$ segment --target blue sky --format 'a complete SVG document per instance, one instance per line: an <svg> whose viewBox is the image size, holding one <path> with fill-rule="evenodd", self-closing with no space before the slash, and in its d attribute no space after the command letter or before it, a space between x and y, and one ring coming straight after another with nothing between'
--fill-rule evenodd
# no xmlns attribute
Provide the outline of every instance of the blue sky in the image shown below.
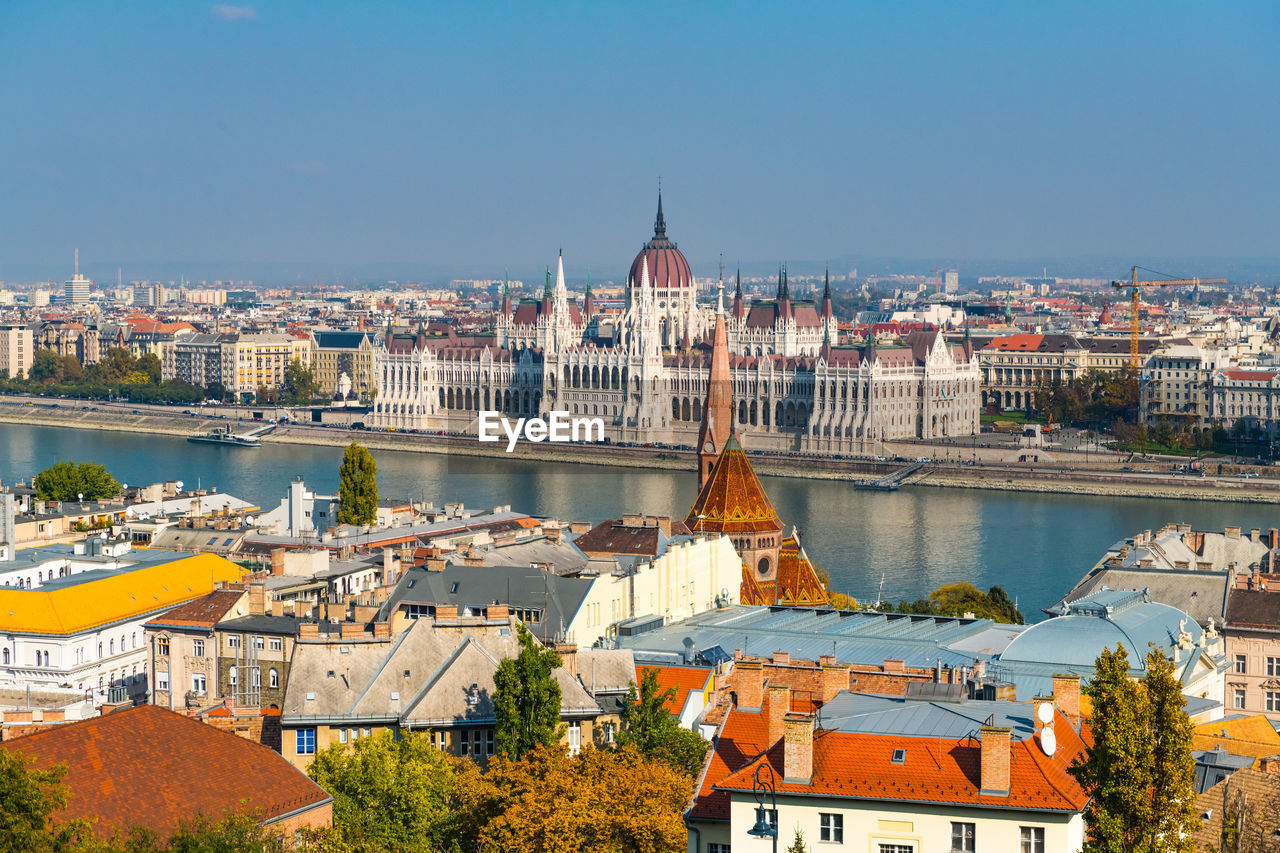
<svg viewBox="0 0 1280 853"><path fill-rule="evenodd" d="M1138 3L365 3L7 2L0 7L0 276L65 276L73 246L100 279L123 264L126 278L190 270L332 276L363 271L395 278L463 270L478 275L542 268L561 246L572 270L619 278L651 228L658 175L662 177L670 234L705 273L722 251L730 263L887 258L965 260L1111 257L1146 261L1180 257L1273 258L1279 256L1280 4Z"/></svg>

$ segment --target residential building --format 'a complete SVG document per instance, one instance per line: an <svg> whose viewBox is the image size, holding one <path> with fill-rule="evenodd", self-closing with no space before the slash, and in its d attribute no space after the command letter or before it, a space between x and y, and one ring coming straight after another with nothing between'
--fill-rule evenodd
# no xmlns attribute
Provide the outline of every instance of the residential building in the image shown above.
<svg viewBox="0 0 1280 853"><path fill-rule="evenodd" d="M314 621L305 621L292 615L274 615L267 612L263 592L250 585L246 615L230 615L214 626L216 641L218 689L221 696L231 699L238 706L279 709L283 706L296 639L303 624L316 625Z"/></svg>
<svg viewBox="0 0 1280 853"><path fill-rule="evenodd" d="M0 611L10 615L0 618L0 684L42 686L72 685L79 691L93 690L100 701L140 699L148 694L148 673L152 664L146 636L148 622L168 609L205 596L222 583L240 581L245 571L222 557L127 549L128 543L120 543L105 553L84 556L49 567L50 576L28 588L0 588ZM23 552L12 564L15 571L20 563L33 564Z"/></svg>
<svg viewBox="0 0 1280 853"><path fill-rule="evenodd" d="M1209 381L1209 415L1212 420L1228 429L1241 428L1251 433L1258 433L1270 439L1280 437L1280 372L1273 370L1220 369L1214 372Z"/></svg>
<svg viewBox="0 0 1280 853"><path fill-rule="evenodd" d="M1200 818L1191 834L1196 850L1233 850L1262 853L1273 847L1277 824L1273 803L1280 801L1280 761L1269 760L1259 769L1243 769L1231 774L1196 798L1194 811Z"/></svg>
<svg viewBox="0 0 1280 853"><path fill-rule="evenodd" d="M34 356L34 341L31 328L24 324L0 323L0 375L10 378L28 375Z"/></svg>
<svg viewBox="0 0 1280 853"><path fill-rule="evenodd" d="M340 377L345 373L351 384L351 391L357 399L368 399L373 395L375 387L374 370L374 350L382 341L382 333L361 331L316 329L310 332L310 362L323 395L332 399L338 391Z"/></svg>
<svg viewBox="0 0 1280 853"><path fill-rule="evenodd" d="M1143 421L1149 425L1154 425L1167 418L1174 426L1189 422L1195 427L1204 427L1212 421L1210 379L1217 367L1225 363L1225 353L1220 350L1208 350L1187 342L1171 345L1151 355L1145 363L1140 388L1140 410Z"/></svg>
<svg viewBox="0 0 1280 853"><path fill-rule="evenodd" d="M430 731L438 748L483 761L494 754L494 676L501 661L518 655L517 623L502 606L489 605L483 616L461 617L455 607L436 606L434 617L405 620L402 632L393 637L387 622L374 622L372 634L352 625L338 637L320 637L314 627L304 626L293 653L281 718L283 756L301 770L307 768L317 751L335 743L345 743L380 732ZM604 712L575 676L570 665L553 670L561 691L561 720L565 727L564 741L572 752L595 739L595 724Z"/></svg>
<svg viewBox="0 0 1280 853"><path fill-rule="evenodd" d="M173 710L199 707L219 701L224 697L218 686L218 640L213 631L217 623L235 610L244 608L247 594L244 588L219 589L199 598L169 610L145 623L146 643L149 650L151 691L150 703Z"/></svg>
<svg viewBox="0 0 1280 853"><path fill-rule="evenodd" d="M1266 573L1256 572L1249 579L1239 578L1245 587L1232 589L1228 593L1224 631L1228 665L1225 688L1229 711L1233 713L1265 714L1271 721L1280 721L1280 594L1280 583L1270 571Z"/></svg>
<svg viewBox="0 0 1280 853"><path fill-rule="evenodd" d="M193 385L207 388L215 385L225 387L231 378L232 370L226 350L235 335L219 334L189 333L176 335L171 344L163 348L162 367L162 377L166 380L179 379Z"/></svg>
<svg viewBox="0 0 1280 853"><path fill-rule="evenodd" d="M841 691L820 697L796 696L788 686L761 682L757 690L739 693L736 707L728 709L687 819L690 852L713 853L723 850L768 851L773 841L748 833L762 818L776 830L780 848L799 830L816 849L830 845L885 853L928 853L935 850L1080 851L1084 842L1083 810L1090 799L1068 770L1083 751L1078 678L1064 676L1055 680L1055 694L1034 703L967 699L959 685L895 697ZM775 790L760 807L757 779L765 779ZM821 724L813 712L821 701Z"/></svg>
<svg viewBox="0 0 1280 853"><path fill-rule="evenodd" d="M250 740L159 707L146 705L122 709L80 722L43 726L35 733L1 743L0 748L22 753L40 770L63 764L68 795L65 807L54 812L53 820L86 819L101 841L137 828L167 839L181 823L201 814L213 822L243 810L256 815L259 823L289 837L305 827L320 828L332 823L332 799L327 793L272 750Z"/></svg>
<svg viewBox="0 0 1280 853"><path fill-rule="evenodd" d="M253 396L262 388L274 390L283 387L285 380L285 371L291 361L296 360L305 365L310 364L311 348L307 338L285 334L267 333L242 333L226 344L229 366L224 362L224 378L230 378L230 383L224 381L224 387L238 398L245 399Z"/></svg>

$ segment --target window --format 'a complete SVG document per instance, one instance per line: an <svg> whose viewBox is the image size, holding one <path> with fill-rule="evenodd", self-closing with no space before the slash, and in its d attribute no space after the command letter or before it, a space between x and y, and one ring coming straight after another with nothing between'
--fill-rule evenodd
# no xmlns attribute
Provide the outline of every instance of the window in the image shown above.
<svg viewBox="0 0 1280 853"><path fill-rule="evenodd" d="M1020 827L1021 845L1021 853L1044 853L1045 849L1045 834L1043 828L1029 827Z"/></svg>
<svg viewBox="0 0 1280 853"><path fill-rule="evenodd" d="M296 730L296 754L301 755L311 755L315 754L316 740L316 729L313 727L307 727Z"/></svg>
<svg viewBox="0 0 1280 853"><path fill-rule="evenodd" d="M273 651L282 651L282 638L278 637L272 637L269 641L269 648Z"/></svg>
<svg viewBox="0 0 1280 853"><path fill-rule="evenodd" d="M1265 709L1268 711L1280 711L1280 692L1272 691L1265 692Z"/></svg>
<svg viewBox="0 0 1280 853"><path fill-rule="evenodd" d="M578 721L574 721L569 724L568 733L568 751L571 756L576 755L580 752L581 746L581 723Z"/></svg>
<svg viewBox="0 0 1280 853"><path fill-rule="evenodd" d="M200 639L195 639L192 644L192 654L196 657L204 657L205 649L204 641Z"/></svg>
<svg viewBox="0 0 1280 853"><path fill-rule="evenodd" d="M1267 657L1266 662L1267 676L1275 676L1280 675L1280 657Z"/></svg>
<svg viewBox="0 0 1280 853"><path fill-rule="evenodd" d="M169 690L169 673L165 671L156 673L156 686L157 690Z"/></svg>
<svg viewBox="0 0 1280 853"><path fill-rule="evenodd" d="M841 844L843 843L843 815L834 813L820 813L820 841Z"/></svg>
<svg viewBox="0 0 1280 853"><path fill-rule="evenodd" d="M951 822L951 849L953 853L973 853L975 849L975 824L964 822Z"/></svg>
<svg viewBox="0 0 1280 853"><path fill-rule="evenodd" d="M157 654L163 655L167 655L170 653L169 644L169 639L165 637L159 637L157 640ZM101 655L101 646L99 652Z"/></svg>
<svg viewBox="0 0 1280 853"><path fill-rule="evenodd" d="M878 844L877 853L915 853L915 849L911 844L888 843L882 842Z"/></svg>
<svg viewBox="0 0 1280 853"><path fill-rule="evenodd" d="M253 636L253 647L256 649L264 649L264 638L261 636Z"/></svg>
<svg viewBox="0 0 1280 853"><path fill-rule="evenodd" d="M495 752L495 729L488 729L486 732L486 754L492 756Z"/></svg>
<svg viewBox="0 0 1280 853"><path fill-rule="evenodd" d="M348 739L347 734L347 730L344 728L340 728L338 731L338 736L339 743L346 744Z"/></svg>
<svg viewBox="0 0 1280 853"><path fill-rule="evenodd" d="M1246 691L1243 689L1234 689L1234 703L1233 707L1236 709L1244 709L1246 700Z"/></svg>
<svg viewBox="0 0 1280 853"><path fill-rule="evenodd" d="M1246 656L1242 654L1236 654L1234 661L1234 672L1238 674L1246 674Z"/></svg>
<svg viewBox="0 0 1280 853"><path fill-rule="evenodd" d="M269 671L269 687L275 689L279 688L279 673L277 669L271 668Z"/></svg>
<svg viewBox="0 0 1280 853"><path fill-rule="evenodd" d="M708 843L707 848L707 853L731 853L731 847L729 844L715 843Z"/></svg>
<svg viewBox="0 0 1280 853"><path fill-rule="evenodd" d="M227 638L227 644L229 648L240 648L240 637L237 635L229 635Z"/></svg>
<svg viewBox="0 0 1280 853"><path fill-rule="evenodd" d="M197 673L192 675L192 690L203 695L206 691L206 678L205 674Z"/></svg>
<svg viewBox="0 0 1280 853"><path fill-rule="evenodd" d="M238 684L238 671L239 667L233 666L229 668L229 681L233 688Z"/></svg>

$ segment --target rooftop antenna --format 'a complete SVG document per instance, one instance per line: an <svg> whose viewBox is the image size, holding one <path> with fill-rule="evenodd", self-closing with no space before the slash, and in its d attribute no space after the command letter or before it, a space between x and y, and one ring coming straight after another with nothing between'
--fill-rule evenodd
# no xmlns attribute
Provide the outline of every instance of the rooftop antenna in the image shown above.
<svg viewBox="0 0 1280 853"><path fill-rule="evenodd" d="M883 602L883 587L885 580L885 574L882 570L882 577L879 586L876 605L878 609Z"/></svg>

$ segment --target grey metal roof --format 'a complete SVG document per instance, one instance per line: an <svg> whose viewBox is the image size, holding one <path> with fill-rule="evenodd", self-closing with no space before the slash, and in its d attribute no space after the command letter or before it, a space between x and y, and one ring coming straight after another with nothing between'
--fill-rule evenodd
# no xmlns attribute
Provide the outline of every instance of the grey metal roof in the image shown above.
<svg viewBox="0 0 1280 853"><path fill-rule="evenodd" d="M557 543L544 536L539 536L509 544L499 544L474 550L472 556L491 566L506 565L529 565L533 563L544 563L552 566L557 574L572 574L583 568L588 563L588 557L573 542L565 541ZM450 563L460 563L467 557L463 553L455 551L445 556Z"/></svg>
<svg viewBox="0 0 1280 853"><path fill-rule="evenodd" d="M770 657L774 651L787 651L796 659L816 660L823 655L834 654L837 660L846 663L881 664L885 659L903 660L908 667L930 668L940 661L944 667L972 665L976 658L991 657L980 653L954 650L950 645L977 637L997 626L990 619L971 619L809 608L735 606L711 611L638 635L620 638L619 645L635 650L638 657L668 657L685 653L685 638L692 638L695 650L718 646L727 651L740 648L746 656ZM998 630L1016 634L1022 627L999 625Z"/></svg>
<svg viewBox="0 0 1280 853"><path fill-rule="evenodd" d="M972 700L959 702L940 702L897 696L841 692L822 708L822 728L849 732L917 737L932 737L958 739L977 732L981 725L1007 726L1013 728L1013 740L1023 740L1035 734L1034 707L1026 702Z"/></svg>
<svg viewBox="0 0 1280 853"><path fill-rule="evenodd" d="M1066 610L1066 605L1106 588L1113 590L1147 590L1151 600L1169 605L1185 612L1203 626L1212 618L1221 625L1225 612L1226 592L1231 576L1226 572L1184 569L1180 570L1134 567L1118 568L1103 565L1093 570L1057 603L1046 609L1047 614L1060 615Z"/></svg>
<svg viewBox="0 0 1280 853"><path fill-rule="evenodd" d="M524 565L510 566L472 566L449 564L441 571L429 571L423 568L413 568L404 574L380 610L380 619L386 619L404 604L415 603L457 606L464 616L466 608L500 604L542 611L544 616L538 623L526 622L527 627L540 638L549 639L559 633L571 623L593 583L592 579L563 577Z"/></svg>

